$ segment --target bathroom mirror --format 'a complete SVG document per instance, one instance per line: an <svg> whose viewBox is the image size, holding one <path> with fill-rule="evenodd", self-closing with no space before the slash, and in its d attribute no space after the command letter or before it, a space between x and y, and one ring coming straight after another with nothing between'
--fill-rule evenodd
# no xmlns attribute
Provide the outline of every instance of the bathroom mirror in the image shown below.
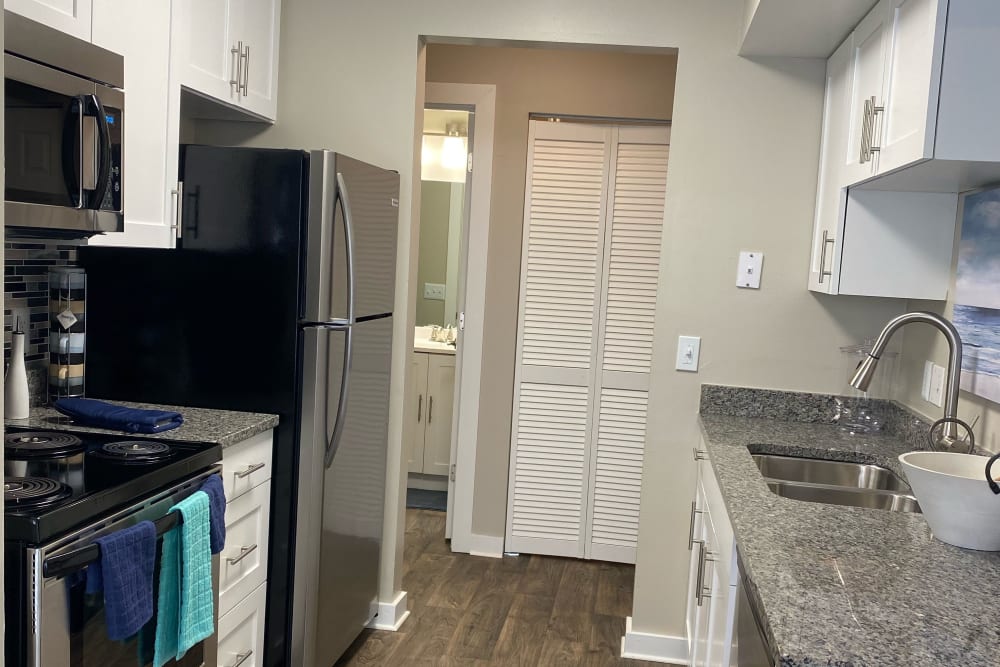
<svg viewBox="0 0 1000 667"><path fill-rule="evenodd" d="M468 139L471 114L467 111L425 108L423 141L421 157L421 187L420 232L416 309L416 326L438 325L445 326L457 324L457 294L461 239L464 217L467 208L466 185L468 157Z"/></svg>

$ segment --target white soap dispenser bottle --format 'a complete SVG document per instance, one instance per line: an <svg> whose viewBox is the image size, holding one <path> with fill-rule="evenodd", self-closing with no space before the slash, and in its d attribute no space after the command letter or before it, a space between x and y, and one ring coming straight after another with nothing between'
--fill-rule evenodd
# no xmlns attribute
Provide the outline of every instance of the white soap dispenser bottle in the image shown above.
<svg viewBox="0 0 1000 667"><path fill-rule="evenodd" d="M29 394L25 360L25 336L18 323L11 335L11 354L10 361L5 378L5 388L4 419L27 419L29 415Z"/></svg>

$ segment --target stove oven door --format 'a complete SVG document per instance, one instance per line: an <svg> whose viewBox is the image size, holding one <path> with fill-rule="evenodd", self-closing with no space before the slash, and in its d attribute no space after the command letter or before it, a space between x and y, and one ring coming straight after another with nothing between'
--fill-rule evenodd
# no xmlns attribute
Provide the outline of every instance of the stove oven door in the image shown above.
<svg viewBox="0 0 1000 667"><path fill-rule="evenodd" d="M58 577L44 577L44 565L47 560L85 547L97 537L131 526L143 520L154 520L163 516L173 504L198 489L206 476L219 470L211 469L182 484L155 495L141 503L101 521L98 529L84 528L45 547L27 550L28 568L33 580L29 583L27 612L31 617L27 625L27 665L34 667L132 667L152 664L156 623L156 613L135 637L123 642L108 639L104 616L103 593L87 593L86 568ZM194 667L215 664L214 636L191 649L180 661L167 664ZM219 570L218 556L213 556L213 584L217 613ZM154 602L159 574L159 557L160 547L158 542L156 569L154 573Z"/></svg>

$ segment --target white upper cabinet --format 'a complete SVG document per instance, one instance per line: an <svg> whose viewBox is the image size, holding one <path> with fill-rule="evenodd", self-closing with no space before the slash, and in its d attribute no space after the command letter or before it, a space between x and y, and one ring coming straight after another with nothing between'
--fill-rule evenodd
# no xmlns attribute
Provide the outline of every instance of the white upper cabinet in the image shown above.
<svg viewBox="0 0 1000 667"><path fill-rule="evenodd" d="M242 23L239 32L240 39L244 40L243 87L241 105L262 116L272 119L276 117L277 105L278 44L280 16L280 0L234 0L234 5L238 3L241 7L240 15Z"/></svg>
<svg viewBox="0 0 1000 667"><path fill-rule="evenodd" d="M887 23L891 34L885 71L877 165L877 173L885 173L919 160L932 157L947 8L947 0L888 0Z"/></svg>
<svg viewBox="0 0 1000 667"><path fill-rule="evenodd" d="M123 232L98 235L89 240L91 245L118 245L152 247L173 247L175 237L168 183L176 180L177 138L168 138L172 105L169 85L170 23L170 2L137 3L132 0L93 0L93 44L124 55L126 101L123 166L125 228Z"/></svg>
<svg viewBox="0 0 1000 667"><path fill-rule="evenodd" d="M4 0L4 8L40 23L87 41L91 41L92 33L92 0Z"/></svg>
<svg viewBox="0 0 1000 667"><path fill-rule="evenodd" d="M172 46L176 54L176 67L180 84L199 95L224 104L232 110L239 109L248 119L275 120L277 107L277 74L280 16L280 0L178 0L179 10L176 14L176 35ZM238 119L239 115L227 114L220 111L218 118ZM198 115L212 115L204 105L200 105Z"/></svg>
<svg viewBox="0 0 1000 667"><path fill-rule="evenodd" d="M850 127L847 165L843 176L847 183L854 183L869 177L875 173L875 162L865 148L871 145L873 129L878 117L874 110L883 100L883 84L885 69L885 60L889 38L887 7L890 0L881 0L862 21L848 40L851 44L851 60Z"/></svg>
<svg viewBox="0 0 1000 667"><path fill-rule="evenodd" d="M839 245L837 241L841 233L846 203L846 191L842 186L845 172L852 160L857 163L857 154L847 151L852 92L854 56L853 40L849 38L827 61L825 85L821 152L814 223L814 242L810 268L809 288L815 291L835 293L835 276L839 266Z"/></svg>

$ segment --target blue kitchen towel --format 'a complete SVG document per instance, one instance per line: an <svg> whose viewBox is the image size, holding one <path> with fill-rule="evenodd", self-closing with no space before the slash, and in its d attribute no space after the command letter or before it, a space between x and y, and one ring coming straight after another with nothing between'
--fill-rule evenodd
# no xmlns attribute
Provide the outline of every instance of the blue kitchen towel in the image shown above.
<svg viewBox="0 0 1000 667"><path fill-rule="evenodd" d="M181 658L191 647L214 634L214 603L210 543L210 504L208 495L202 491L196 491L192 495L173 506L170 511L179 511L183 519L182 525L164 533L161 556L159 590L153 667L161 667L173 658Z"/></svg>
<svg viewBox="0 0 1000 667"><path fill-rule="evenodd" d="M183 416L179 413L170 411L130 408L92 399L80 398L63 398L55 401L54 406L59 412L70 417L76 422L84 425L122 431L129 433L157 433L176 428L183 424Z"/></svg>
<svg viewBox="0 0 1000 667"><path fill-rule="evenodd" d="M226 499L223 481L220 475L216 474L207 478L199 489L208 495L210 506L210 532L211 554L219 554L225 546L226 530L225 523Z"/></svg>
<svg viewBox="0 0 1000 667"><path fill-rule="evenodd" d="M99 567L103 579L105 619L109 639L116 641L124 640L136 634L153 616L153 577L157 539L155 526L148 520L133 526L96 539L96 543L100 545L100 561L90 567Z"/></svg>

